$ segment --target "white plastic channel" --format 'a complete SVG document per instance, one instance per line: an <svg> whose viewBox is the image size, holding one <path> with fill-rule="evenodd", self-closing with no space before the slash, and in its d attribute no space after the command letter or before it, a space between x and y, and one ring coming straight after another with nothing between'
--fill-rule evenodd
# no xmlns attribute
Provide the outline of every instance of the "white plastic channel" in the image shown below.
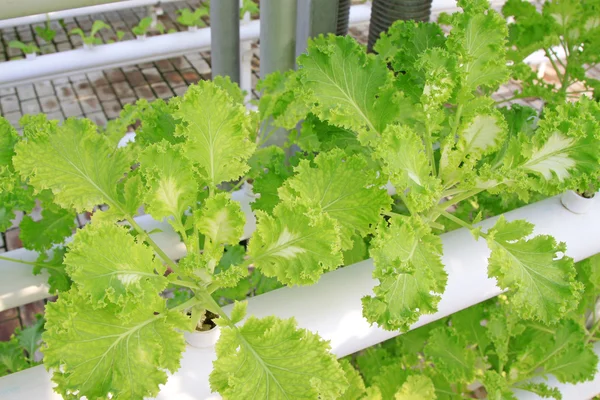
<svg viewBox="0 0 600 400"><path fill-rule="evenodd" d="M83 48L50 54L42 55L30 60L24 59L0 63L0 88L11 87L43 80L53 79L78 73L88 72L159 60L174 57L190 52L205 51L210 49L211 37L210 27L193 31L178 32L150 37L143 40L130 40L109 44L98 45L88 49ZM240 42L258 39L260 28L260 21L253 21L241 27L240 32Z"/></svg>
<svg viewBox="0 0 600 400"><path fill-rule="evenodd" d="M143 40L131 40L109 44L98 45L90 49L78 49L37 56L33 59L16 60L0 63L0 88L12 87L43 80L54 79L78 73L83 73L159 60L179 56L190 52L205 51L210 50L211 37L210 28L205 28L194 31L179 32L149 37ZM258 40L260 35L260 21L256 20L242 23L240 27L240 41L244 49L248 51L246 42ZM370 15L370 5L351 6L351 12L350 16L352 23L368 22ZM251 75L244 76L244 90L248 89L248 81L251 85ZM251 58L246 57L244 66L250 65Z"/></svg>
<svg viewBox="0 0 600 400"><path fill-rule="evenodd" d="M15 262L0 260L0 309L2 311L49 297L47 280L49 276L45 272L39 275L33 276L31 266ZM136 222L146 231L161 230L150 235L169 257L176 260L182 257L187 253L185 247L178 236L167 222L160 222L153 219L148 215L135 218ZM244 189L232 193L232 198L240 203L240 205L246 216L246 224L243 239L249 238L255 229L256 221L250 207L250 202L254 200ZM37 259L38 253L23 249L19 249L0 254L3 256L32 262Z"/></svg>
<svg viewBox="0 0 600 400"><path fill-rule="evenodd" d="M116 1L109 3L83 7L73 8L57 11L53 11L39 14L0 20L0 29L10 28L10 27L33 24L46 22L46 20L54 20L84 16L107 12L129 9L137 7L147 6L173 2L182 0L127 0L125 1ZM55 1L50 4L45 6L55 7L59 6ZM72 7L76 3L70 0L68 6Z"/></svg>
<svg viewBox="0 0 600 400"><path fill-rule="evenodd" d="M299 326L318 333L326 340L330 341L333 353L342 357L396 336L399 332L390 332L371 325L362 317L361 297L372 293L372 288L377 283L371 276L374 267L371 259L325 274L317 284L312 286L284 288L248 299L248 313L260 317L275 315L282 318L295 317ZM436 314L422 317L412 328L416 328L493 297L501 293L494 280L487 277L487 259L490 253L483 240L476 241L466 229L461 229L441 235L444 248L443 261L448 273L448 284ZM525 219L535 224L535 234L547 234L567 243L567 255L578 261L600 252L600 203L596 202L587 214L575 214L562 207L559 195L506 213L506 220ZM162 388L159 399L219 399L209 390L208 377L215 357L214 350L192 348L188 346L183 358L181 369L169 379L168 383ZM55 399L52 394L48 375L42 367L32 369L0 379L0 398L8 400L19 400L23 398ZM579 397L563 397L569 400L589 398L600 392L600 386L584 384L585 392L577 385L575 391ZM492 218L481 223L484 228L492 226L497 218ZM595 377L600 383L600 373Z"/></svg>

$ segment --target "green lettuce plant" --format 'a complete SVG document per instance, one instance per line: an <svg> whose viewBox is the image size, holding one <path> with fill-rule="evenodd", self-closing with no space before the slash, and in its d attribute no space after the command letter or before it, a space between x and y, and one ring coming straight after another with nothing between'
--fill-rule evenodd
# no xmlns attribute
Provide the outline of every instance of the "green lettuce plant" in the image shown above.
<svg viewBox="0 0 600 400"><path fill-rule="evenodd" d="M219 316L214 321L221 329L210 387L229 399L272 398L352 398L355 379L347 365L338 363L324 340L296 325L293 319L245 317L245 303L236 303L230 313L224 312L214 294L247 281L250 269L287 286L315 284L323 274L365 256L367 241L379 283L363 301L365 318L388 330L407 330L421 315L434 313L448 279L441 258L443 250L438 234L451 226L466 226L491 249L488 274L509 290L507 300L519 319L553 325L577 308L583 289L572 260L564 254L565 245L546 235L532 235L533 227L529 222L500 220L486 232L451 213L454 207L480 193L514 193L526 200L537 192L547 196L587 185L599 176L598 104L588 101L563 105L544 114L534 127L521 109L498 110L490 95L509 78L505 55L507 28L503 19L482 0L460 1L463 12L448 18L452 30L447 38L437 24L400 22L377 44L377 57L348 37L322 36L310 42L307 53L298 59L299 71L267 77L257 111L246 111L240 89L225 79L191 86L183 97L125 108L122 117L101 132L87 119L67 119L63 124L38 118L28 120L22 138L13 138L6 157L22 182L37 193L50 193L55 204L65 210L94 212L91 223L76 233L63 261L73 285L47 308L44 359L62 396L137 398L155 396L168 373L177 370L184 345L182 330L196 330L207 311ZM132 218L141 206L155 219L166 219L184 242L188 254L175 263ZM239 245L246 219L238 203L232 201L226 189L251 180L258 199L253 205L258 225L242 257ZM302 121L289 139L302 150L289 158L281 147L262 147L276 127L294 129ZM140 119L135 144L117 148L125 126ZM174 286L191 294L170 302L160 294ZM388 181L395 187L395 196L383 189Z"/></svg>
<svg viewBox="0 0 600 400"><path fill-rule="evenodd" d="M600 81L591 77L587 72L598 65L600 61L600 6L593 1L553 0L544 3L539 12L534 4L522 0L508 0L501 10L506 17L511 17L515 20L509 27L508 57L514 64L511 68L511 72L516 79L522 82L522 89L514 94L516 98L534 97L539 98L552 105L575 99L583 93L592 91L597 100L600 95ZM558 83L546 83L522 61L530 54L537 51L543 52L557 73ZM572 87L576 83L582 83L577 88Z"/></svg>
<svg viewBox="0 0 600 400"><path fill-rule="evenodd" d="M40 51L39 47L37 47L34 43L26 44L20 41L16 40L13 40L9 42L9 47L21 50L24 54L35 54Z"/></svg>
<svg viewBox="0 0 600 400"><path fill-rule="evenodd" d="M518 389L532 392L544 398L562 399L560 391L542 379L552 374L562 383L579 383L592 379L597 371L598 358L592 345L599 340L600 322L594 313L600 289L598 255L576 264L578 277L585 285L585 292L577 311L552 324L522 320L504 295L473 306L369 349L349 359L361 374L353 370L357 393L366 398L367 389L377 393L383 399L406 399L407 394L419 395L424 399L439 399L473 398L476 390L481 394L482 388L488 399L517 400L514 391Z"/></svg>
<svg viewBox="0 0 600 400"><path fill-rule="evenodd" d="M148 31L149 31L153 28L160 32L160 33L164 33L165 29L164 25L158 20L154 27L152 26L153 22L153 18L150 16L140 19L140 23L131 29L133 33L138 36L142 36L146 35Z"/></svg>
<svg viewBox="0 0 600 400"><path fill-rule="evenodd" d="M35 31L39 37L40 37L47 43L51 43L56 35L57 32L53 29L51 28L50 21L48 18L43 27L39 26L35 27Z"/></svg>
<svg viewBox="0 0 600 400"><path fill-rule="evenodd" d="M17 328L9 340L0 342L0 377L29 368L41 363L35 360L35 353L39 350L41 343L45 320L41 315L36 315L36 321L30 326L23 328Z"/></svg>
<svg viewBox="0 0 600 400"><path fill-rule="evenodd" d="M203 21L202 17L209 15L209 11L207 7L203 6L192 11L188 8L177 10L179 15L176 21L185 26L192 27L205 27L206 23Z"/></svg>
<svg viewBox="0 0 600 400"><path fill-rule="evenodd" d="M90 46L95 45L102 44L102 39L95 36L103 29L111 29L110 25L106 24L103 20L96 20L93 24L89 35L86 35L84 31L80 28L75 28L70 31L69 34L72 35L80 36L84 44Z"/></svg>

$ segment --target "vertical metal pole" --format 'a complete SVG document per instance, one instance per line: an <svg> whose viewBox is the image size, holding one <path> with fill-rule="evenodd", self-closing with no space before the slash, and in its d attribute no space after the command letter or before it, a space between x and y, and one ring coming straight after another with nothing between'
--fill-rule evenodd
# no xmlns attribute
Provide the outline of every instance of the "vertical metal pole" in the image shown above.
<svg viewBox="0 0 600 400"><path fill-rule="evenodd" d="M252 60L253 54L251 41L245 41L240 43L240 86L242 90L246 92L245 103L249 103L252 98ZM249 12L246 12L242 17L240 25L247 25L251 20L251 16ZM240 9L243 4L243 0L240 0Z"/></svg>
<svg viewBox="0 0 600 400"><path fill-rule="evenodd" d="M300 55L306 50L308 38L318 36L319 34L336 33L337 27L339 0L298 0L298 10L296 51L296 55Z"/></svg>
<svg viewBox="0 0 600 400"><path fill-rule="evenodd" d="M219 75L224 76L229 76L233 82L240 83L240 62L239 17L239 0L219 0L211 2L210 13L211 37L211 53L212 75L213 78Z"/></svg>
<svg viewBox="0 0 600 400"><path fill-rule="evenodd" d="M261 25L260 38L260 75L263 79L269 74L276 71L286 71L295 68L297 0L260 0L260 21ZM288 133L285 129L277 129L273 134L269 133L274 129L271 124L267 123L261 133L261 137L269 136L264 145L276 145L281 146L287 141Z"/></svg>
<svg viewBox="0 0 600 400"><path fill-rule="evenodd" d="M260 21L261 25L260 40L260 74L262 78L275 71L284 71L295 68L295 52L296 32L297 0L260 0Z"/></svg>

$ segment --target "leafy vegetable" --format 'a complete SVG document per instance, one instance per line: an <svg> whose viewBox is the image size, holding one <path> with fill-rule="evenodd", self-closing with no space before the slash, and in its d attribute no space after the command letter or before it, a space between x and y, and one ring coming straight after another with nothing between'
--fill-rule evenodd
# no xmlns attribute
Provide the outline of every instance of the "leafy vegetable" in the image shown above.
<svg viewBox="0 0 600 400"><path fill-rule="evenodd" d="M187 8L176 10L180 14L177 18L177 22L185 26L192 27L205 27L206 25L202 17L209 15L209 11L207 7L201 7L192 11Z"/></svg>
<svg viewBox="0 0 600 400"><path fill-rule="evenodd" d="M34 54L40 51L39 47L37 47L34 43L26 44L17 40L13 40L9 42L9 47L12 48L18 49L22 51L26 54Z"/></svg>
<svg viewBox="0 0 600 400"><path fill-rule="evenodd" d="M45 42L50 43L52 42L55 37L57 32L53 29L51 27L50 21L48 18L43 27L37 25L34 29L38 36L40 36Z"/></svg>
<svg viewBox="0 0 600 400"><path fill-rule="evenodd" d="M470 224L479 220L465 204L471 200L496 211L506 204L484 197L502 192L513 204L586 186L599 179L599 105L591 101L560 105L531 122L534 112L521 108L498 110L490 95L509 78L506 55L508 29L503 19L482 0L459 1L463 12L442 18L450 29L447 37L437 25L398 21L376 46L380 55L369 54L350 37L321 36L312 40L296 71L270 76L260 86L263 93L256 112L245 109L241 89L224 79L192 85L183 97L126 107L119 119L100 131L87 120L69 119L61 124L38 117L25 118L22 139L9 129L0 131L9 148L0 152L4 163L1 183L9 188L7 215L28 195L49 199L48 220L35 229L51 224L53 213L94 212L91 224L76 232L65 257L66 270L44 260L56 287L72 287L49 307L45 354L47 366L55 370L56 390L66 396L139 398L155 396L168 373L176 370L184 347L181 330L207 329L212 319L222 330L211 380L212 389L229 398L446 398L465 395L475 380L489 386L490 396L503 398L515 386L554 395L553 389L524 380L551 373L567 382L588 379L596 360L590 344L597 337L572 313L591 308L595 293L586 287L595 279L587 267L577 268L565 254L565 245L546 235L533 236L529 222L500 220L486 233ZM491 249L488 271L508 293L501 298L400 338L397 346L370 352L357 364L366 369L364 386L348 367L337 363L326 342L287 319L246 317L243 302L226 314L219 304L283 285L315 284L322 275L369 253L375 262L373 295L363 298L363 313L369 321L389 330L408 330L421 315L435 313L446 283L439 232L459 226L469 229ZM156 219L169 221L179 235L188 254L176 262L132 218L141 207ZM246 244L240 243L246 221L240 207L225 190L250 184L256 189L256 231ZM261 147L276 128L296 129L285 148ZM116 146L129 125L139 122L134 145ZM200 25L202 9L180 15L189 25ZM36 238L29 240L41 249L50 244ZM175 294L167 301L162 294L166 290ZM291 156L291 144L300 148Z"/></svg>
<svg viewBox="0 0 600 400"><path fill-rule="evenodd" d="M71 35L76 35L80 36L83 43L89 46L93 45L102 44L102 39L97 37L98 32L104 29L108 29L108 30L112 29L110 25L106 24L103 20L99 20L94 21L89 35L86 35L84 31L80 28L76 28L72 29L69 33Z"/></svg>
<svg viewBox="0 0 600 400"><path fill-rule="evenodd" d="M596 99L599 97L600 81L586 73L600 63L598 50L600 45L600 9L595 2L580 2L569 0L554 0L545 2L539 10L532 4L522 0L509 0L502 8L503 15L514 18L514 23L509 26L509 59L515 63L511 70L515 77L523 82L522 90L514 93L514 98L529 97L541 98L551 106L579 97L581 92L593 92ZM558 82L552 83L543 80L530 68L522 63L533 52L542 52L550 63L556 73Z"/></svg>

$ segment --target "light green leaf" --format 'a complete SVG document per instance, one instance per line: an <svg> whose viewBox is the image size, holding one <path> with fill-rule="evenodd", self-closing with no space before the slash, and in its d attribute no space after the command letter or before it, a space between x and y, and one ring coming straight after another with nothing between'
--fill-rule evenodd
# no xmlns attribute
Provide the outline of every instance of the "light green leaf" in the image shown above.
<svg viewBox="0 0 600 400"><path fill-rule="evenodd" d="M35 364L34 357L36 352L39 348L41 344L42 336L44 329L45 320L43 316L39 315L36 315L36 320L34 324L26 327L16 332L16 337L18 340L21 347L26 350L30 364Z"/></svg>
<svg viewBox="0 0 600 400"><path fill-rule="evenodd" d="M449 381L456 383L462 382L468 384L474 380L476 371L475 360L475 354L472 349L468 348L462 337L458 335L454 329L446 327L441 327L432 331L428 342L424 351L425 355L436 365L436 369L446 371L446 376Z"/></svg>
<svg viewBox="0 0 600 400"><path fill-rule="evenodd" d="M57 302L48 304L46 308L46 331L43 335L46 346L43 350L45 367L53 369L52 380L58 385L53 389L66 398L74 396L92 398L108 398L110 392L112 399L131 400L157 396L160 385L167 381L167 371L174 372L179 368L179 363L185 344L181 330L186 328L187 319L180 313L172 313L166 310L164 300L157 298L153 301L141 302L127 321L118 317L119 306L111 304L99 309L88 302L86 297L73 288L70 292L62 294Z"/></svg>
<svg viewBox="0 0 600 400"><path fill-rule="evenodd" d="M376 369L372 372L377 374L373 379L373 385L378 388L381 394L383 399L393 399L412 372L410 369L405 369L397 360L393 355L389 356L394 358L392 358L389 365L385 365Z"/></svg>
<svg viewBox="0 0 600 400"><path fill-rule="evenodd" d="M242 327L223 327L216 348L217 360L213 362L213 371L210 376L211 389L218 391L225 398L240 400L265 399L339 399L347 385L344 372L337 362L334 355L329 352L329 345L315 334L303 329L299 329L293 319L282 320L272 316L260 319L249 317Z"/></svg>
<svg viewBox="0 0 600 400"><path fill-rule="evenodd" d="M482 381L488 395L488 400L517 400L507 381L505 377L502 376L497 372L493 370L487 370L484 375Z"/></svg>
<svg viewBox="0 0 600 400"><path fill-rule="evenodd" d="M195 213L196 228L209 240L215 245L232 244L237 244L242 238L245 221L245 216L240 207L239 203L232 201L229 194L225 193L219 193L205 200L202 208Z"/></svg>
<svg viewBox="0 0 600 400"><path fill-rule="evenodd" d="M383 161L383 170L388 176L398 192L403 192L408 189L407 197L409 204L415 212L422 211L434 205L439 200L441 193L441 181L432 175L432 171L425 150L422 139L409 127L404 125L400 126L396 125L387 128L384 132L381 139L375 143L375 156Z"/></svg>
<svg viewBox="0 0 600 400"><path fill-rule="evenodd" d="M544 327L540 330L533 332L528 344L521 353L517 355L517 360L512 367L520 376L527 378L542 373L546 375L554 375L559 382L568 383L582 382L592 379L597 370L598 356L593 352L593 347L588 341L586 330L573 320L567 319L562 321L553 329L553 333L548 332L548 329Z"/></svg>
<svg viewBox="0 0 600 400"><path fill-rule="evenodd" d="M340 149L335 149L325 153L321 153L315 158L313 163L303 159L295 169L295 175L286 181L279 191L279 197L284 201L291 201L298 197L311 206L317 207L331 217L339 224L343 250L351 249L353 244L352 238L356 233L363 237L370 233L381 217L381 212L388 209L391 201L385 190L380 188L382 183L373 170L368 169L366 160L362 156L356 155L349 156Z"/></svg>
<svg viewBox="0 0 600 400"><path fill-rule="evenodd" d="M0 231L5 231L13 225L13 221L16 217L15 211L22 211L29 212L35 205L33 191L30 186L25 186L18 175L8 166L0 166Z"/></svg>
<svg viewBox="0 0 600 400"><path fill-rule="evenodd" d="M375 262L374 278L379 279L380 284L374 288L375 297L363 297L363 312L367 320L389 330L408 330L411 324L417 321L420 315L434 313L447 281L447 275L441 262L442 244L438 236L432 234L429 228L419 219L415 218L403 220L393 216L388 223L381 223L371 244L371 255Z"/></svg>
<svg viewBox="0 0 600 400"><path fill-rule="evenodd" d="M340 398L340 400L359 400L364 399L364 395L366 394L366 388L362 378L360 374L352 365L347 359L339 360L340 365L345 374L345 377L348 383L347 387Z"/></svg>
<svg viewBox="0 0 600 400"><path fill-rule="evenodd" d="M92 211L96 205L105 204L118 208L117 184L130 169L131 163L123 152L113 150L106 139L98 134L95 126L91 121L83 119L67 119L61 127L45 121L39 129L36 135L30 135L26 141L19 142L16 146L16 155L13 160L16 171L39 192L45 189L52 190L57 204L66 209L74 209L78 212Z"/></svg>
<svg viewBox="0 0 600 400"><path fill-rule="evenodd" d="M126 228L117 226L113 224L102 224L92 223L77 232L69 246L69 251L66 256L64 262L67 267L67 271L77 285L82 296L89 296L94 307L102 307L108 302L122 305L135 304L135 308L140 307L142 303L148 302L167 286L167 279L162 276L166 268L154 256L153 251L144 244L137 242L135 238L127 232Z"/></svg>
<svg viewBox="0 0 600 400"><path fill-rule="evenodd" d="M17 338L13 336L7 341L0 341L0 377L7 375L29 368L30 366L25 356L23 348L20 345Z"/></svg>
<svg viewBox="0 0 600 400"><path fill-rule="evenodd" d="M189 159L195 164L199 166L201 175L213 188L221 183L237 179L248 171L247 159L252 155L255 145L250 141L251 129L251 119L244 106L237 103L225 90L210 82L202 81L196 85L190 86L185 94L176 105L174 116L181 119L184 123L177 126L176 134L187 138L186 151Z"/></svg>
<svg viewBox="0 0 600 400"><path fill-rule="evenodd" d="M63 243L65 239L73 233L73 230L77 228L75 221L76 217L74 212L55 207L56 210L46 208L42 210L42 219L39 221L35 221L28 215L24 217L20 224L20 232L19 236L22 241L25 248L39 252L50 249L53 245Z"/></svg>
<svg viewBox="0 0 600 400"><path fill-rule="evenodd" d="M452 29L447 41L447 47L450 52L457 55L459 67L463 75L462 80L462 90L464 95L471 93L479 88L494 89L500 84L505 82L508 77L508 68L505 61L506 39L508 32L506 22L498 13L491 9L489 3L481 0L473 1L461 0L457 5L463 9L463 13L455 13L450 18Z"/></svg>
<svg viewBox="0 0 600 400"><path fill-rule="evenodd" d="M289 163L289 159L285 154L282 148L275 146L269 146L260 149L255 152L249 162L251 166L251 170L248 175L253 179L252 188L253 193L259 195L257 199L251 203L252 210L260 210L271 213L280 200L278 190L286 179L292 175L292 169Z"/></svg>
<svg viewBox="0 0 600 400"><path fill-rule="evenodd" d="M63 262L66 251L66 247L58 246L52 249L51 254L41 253L36 261L36 265L33 269L33 275L39 275L44 268L49 274L48 280L49 288L49 292L53 294L57 294L60 292L65 292L69 290L72 284L72 281L66 271L66 268Z"/></svg>
<svg viewBox="0 0 600 400"><path fill-rule="evenodd" d="M370 131L374 133L381 133L387 124L398 118L400 110L399 101L400 94L392 90L383 95L382 90L391 88L392 76L383 60L366 54L365 49L349 36L342 37L330 35L318 37L309 41L307 53L298 58L300 81L303 87L311 96L312 112L321 119L335 125L359 132Z"/></svg>
<svg viewBox="0 0 600 400"><path fill-rule="evenodd" d="M497 278L499 287L511 289L511 301L520 316L524 318L541 320L546 323L552 323L558 320L576 306L580 296L581 286L575 279L576 274L572 259L559 253L564 253L566 249L564 243L556 243L555 238L541 234L530 239L524 239L533 232L533 225L525 221L506 222L505 217L500 217L494 226L486 235L488 245L492 252L489 259L488 276Z"/></svg>
<svg viewBox="0 0 600 400"><path fill-rule="evenodd" d="M504 167L499 173L499 180L509 186L512 181L526 185L532 189L551 196L567 189L578 189L585 190L596 182L600 169L600 127L594 114L600 115L600 106L594 102L582 100L578 103L561 105L554 110L546 110L534 135L530 137L523 134L512 138L503 159Z"/></svg>
<svg viewBox="0 0 600 400"><path fill-rule="evenodd" d="M14 154L14 147L18 140L18 136L17 132L14 128L8 121L8 120L0 116L0 166L12 166L12 158Z"/></svg>
<svg viewBox="0 0 600 400"><path fill-rule="evenodd" d="M272 216L260 211L256 211L257 221L257 229L249 243L248 253L256 267L265 275L269 277L275 277L281 282L287 285L302 285L315 283L323 273L334 269L342 264L342 255L340 249L340 241L336 224L327 214L311 211L308 207L302 204L290 204L282 202L274 210Z"/></svg>
<svg viewBox="0 0 600 400"><path fill-rule="evenodd" d="M154 218L159 219L174 217L176 221L180 221L184 212L195 204L199 186L196 173L191 163L185 156L183 148L179 145L172 145L164 141L148 146L140 155L140 172L144 179L147 187L143 202L148 206L147 210Z"/></svg>
<svg viewBox="0 0 600 400"><path fill-rule="evenodd" d="M395 400L432 400L437 399L433 382L427 376L419 375L415 375L411 376L408 376L406 381L402 386L399 392L396 393Z"/></svg>

